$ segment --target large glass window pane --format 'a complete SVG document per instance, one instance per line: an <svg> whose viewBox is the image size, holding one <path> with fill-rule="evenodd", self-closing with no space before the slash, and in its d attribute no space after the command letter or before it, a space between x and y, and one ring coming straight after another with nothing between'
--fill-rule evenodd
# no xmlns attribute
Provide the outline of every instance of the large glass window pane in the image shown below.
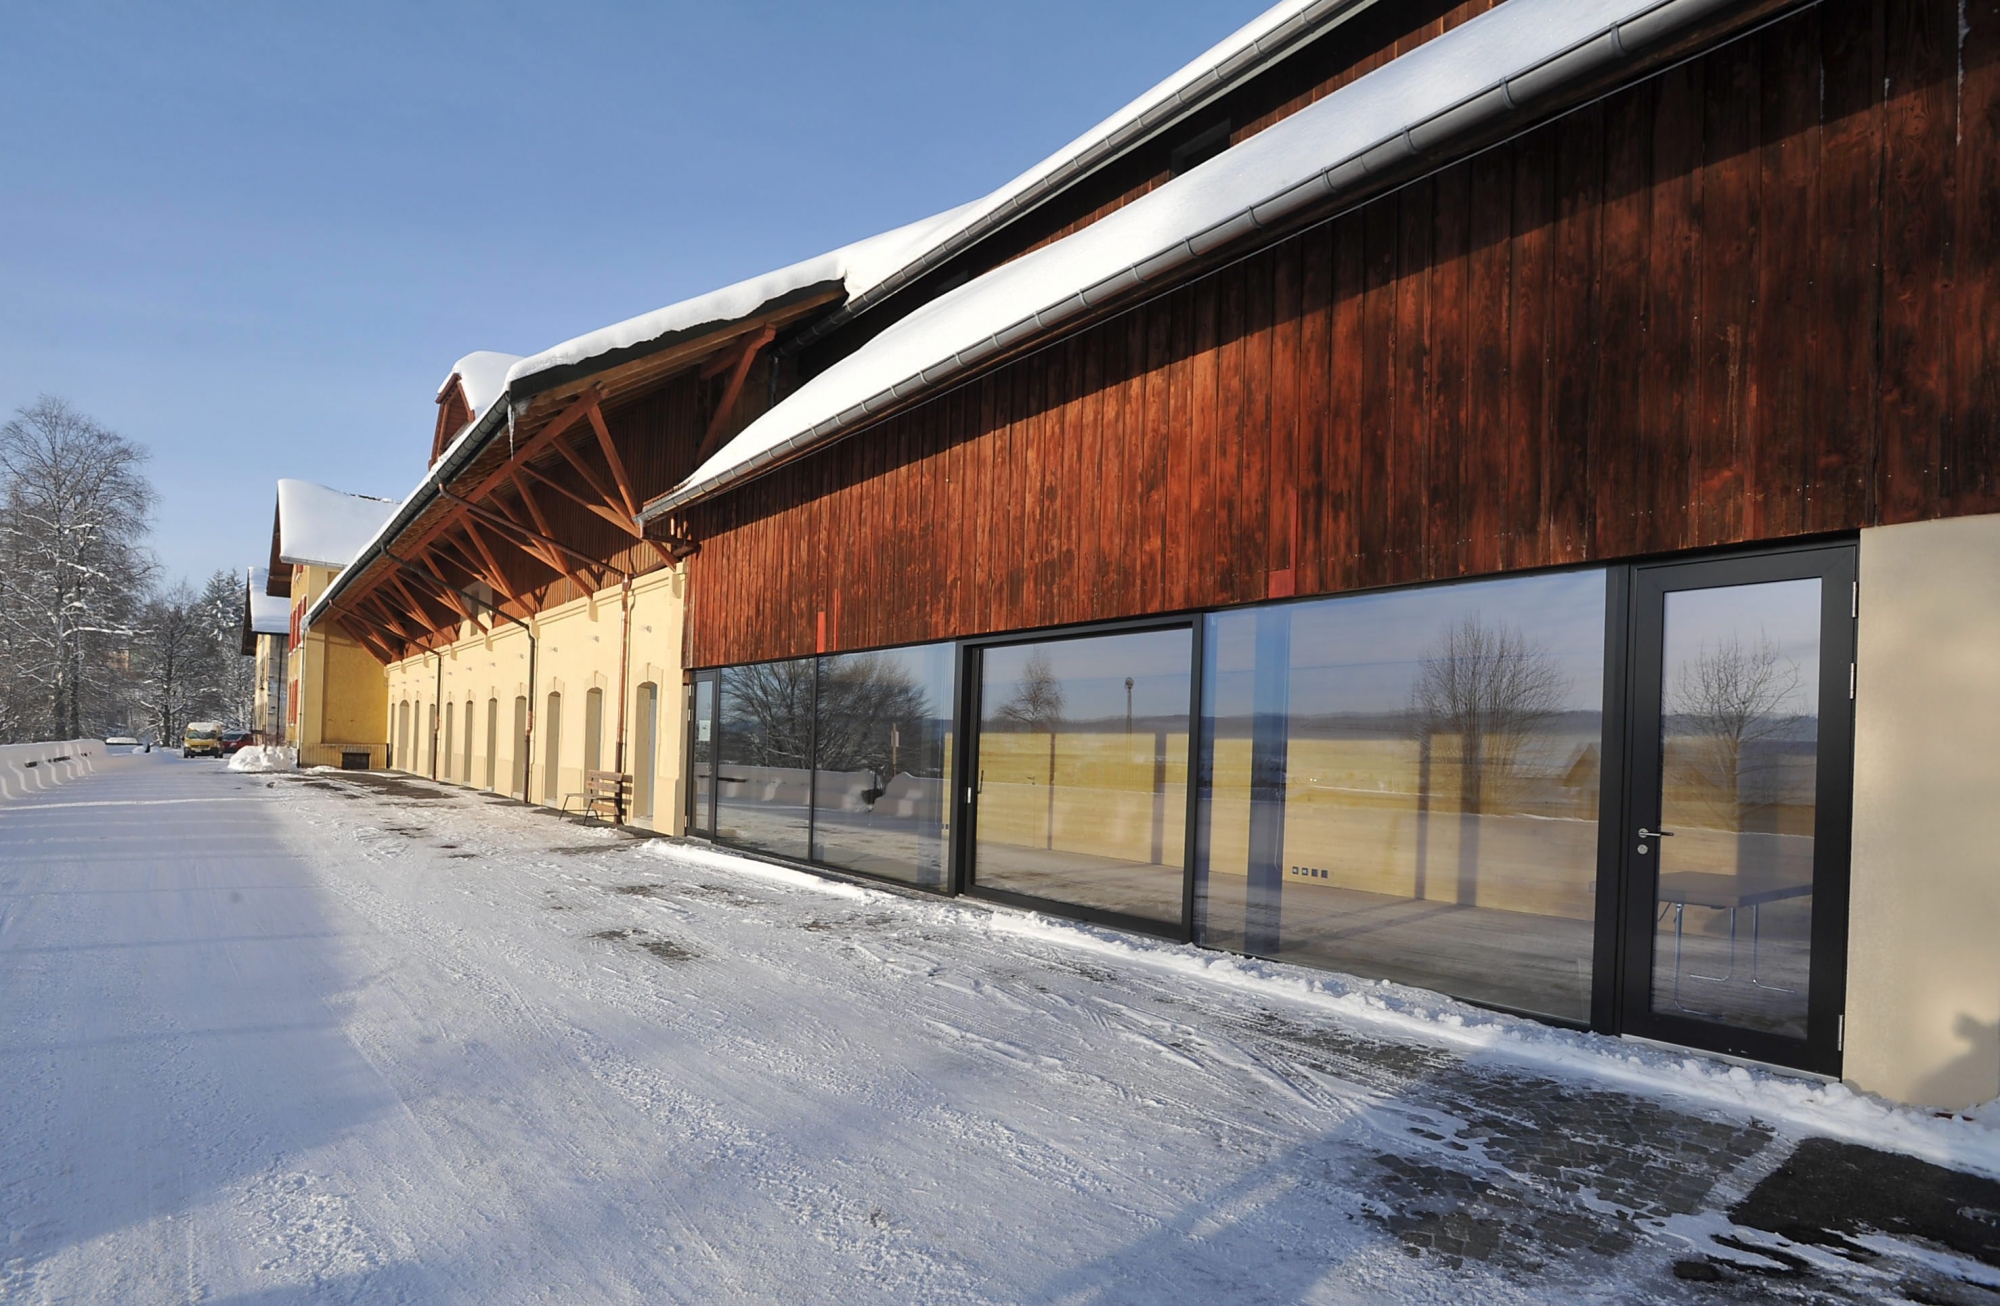
<svg viewBox="0 0 2000 1306"><path fill-rule="evenodd" d="M1437 989L1455 996L1565 1018L1588 1019L1591 984L1605 617L1605 576L1589 572L1527 577L1277 606L1210 617L1205 639L1203 828L1197 874L1196 933L1203 943Z"/></svg>
<svg viewBox="0 0 2000 1306"><path fill-rule="evenodd" d="M815 659L807 658L724 669L720 674L719 753L716 778L716 838L804 861L809 855L808 841Z"/></svg>
<svg viewBox="0 0 2000 1306"><path fill-rule="evenodd" d="M821 658L816 743L814 859L829 865L939 889L947 885L947 794L951 765L955 648L949 644L833 656Z"/></svg>
<svg viewBox="0 0 2000 1306"><path fill-rule="evenodd" d="M1816 807L1821 580L1811 579L1667 593L1662 667L1660 827L1665 834L1641 843L1657 852L1653 1009L1802 1039L1806 1035Z"/></svg>
<svg viewBox="0 0 2000 1306"><path fill-rule="evenodd" d="M1179 629L1062 640L993 648L982 654L974 876L982 886L1169 923L1183 919L1184 851L1192 631Z"/></svg>

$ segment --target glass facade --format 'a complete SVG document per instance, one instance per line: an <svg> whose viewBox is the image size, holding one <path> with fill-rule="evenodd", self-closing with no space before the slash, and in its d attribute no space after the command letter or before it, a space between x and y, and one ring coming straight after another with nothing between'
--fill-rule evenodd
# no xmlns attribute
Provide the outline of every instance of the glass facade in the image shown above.
<svg viewBox="0 0 2000 1306"><path fill-rule="evenodd" d="M1184 628L1063 639L988 648L982 654L972 877L979 886L1160 922L1177 923L1183 918L1187 765L1192 681L1193 630Z"/></svg>
<svg viewBox="0 0 2000 1306"><path fill-rule="evenodd" d="M811 760L816 659L806 658L725 669L721 674L717 730L720 737L715 778L715 838L802 861L810 856Z"/></svg>
<svg viewBox="0 0 2000 1306"><path fill-rule="evenodd" d="M1844 849L1814 842L1823 784L1839 783L1818 755L1847 737L1819 717L1848 658L1828 596L1845 594L1851 553L1827 548L1522 575L1258 605L1158 625L920 646L703 671L691 679L691 829L734 844L946 892L963 888L1186 936L1208 946L1430 989L1470 1001L1579 1024L1603 1019L1696 1044L1748 1037L1806 1041L1812 1004L1815 879ZM1607 660L1616 656L1619 714L1607 779ZM1635 839L1600 837L1601 812L1629 817ZM1600 903L1600 883L1622 885L1615 902Z"/></svg>
<svg viewBox="0 0 2000 1306"><path fill-rule="evenodd" d="M1574 1020L1589 1016L1594 932L1606 590L1605 574L1593 571L1505 579L1274 606L1210 616L1204 638L1204 710L1194 934L1201 943L1437 989L1472 1000Z"/></svg>
<svg viewBox="0 0 2000 1306"><path fill-rule="evenodd" d="M955 647L948 644L820 658L814 733L813 861L935 889L948 887L948 791L952 762Z"/></svg>

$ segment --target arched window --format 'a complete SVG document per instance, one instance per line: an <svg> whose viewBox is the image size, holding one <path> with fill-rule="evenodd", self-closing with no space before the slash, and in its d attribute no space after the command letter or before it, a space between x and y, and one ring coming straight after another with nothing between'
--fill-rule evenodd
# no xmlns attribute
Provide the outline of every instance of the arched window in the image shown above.
<svg viewBox="0 0 2000 1306"><path fill-rule="evenodd" d="M527 761L529 701L524 694L515 698L513 744L509 767L507 791L510 795L527 800L528 759Z"/></svg>
<svg viewBox="0 0 2000 1306"><path fill-rule="evenodd" d="M463 717L463 763L459 773L462 782L468 785L473 784L474 730L474 720L475 704L469 697Z"/></svg>
<svg viewBox="0 0 2000 1306"><path fill-rule="evenodd" d="M394 766L410 771L411 704L406 700L399 705L398 712Z"/></svg>
<svg viewBox="0 0 2000 1306"><path fill-rule="evenodd" d="M440 768L441 778L451 779L451 763L453 755L454 725L454 703L447 702L444 707L442 736L443 740L441 763Z"/></svg>
<svg viewBox="0 0 2000 1306"><path fill-rule="evenodd" d="M585 708L584 739L582 765L587 771L605 769L602 757L603 691L593 687L586 693Z"/></svg>
<svg viewBox="0 0 2000 1306"><path fill-rule="evenodd" d="M543 785L543 802L550 804L560 803L560 769L562 734L561 722L562 696L557 692L551 692L546 699L546 714L543 728L545 769Z"/></svg>
<svg viewBox="0 0 2000 1306"><path fill-rule="evenodd" d="M487 708L487 724L485 744L485 763L484 788L490 791L496 789L498 749L497 729L498 725L498 697L489 697Z"/></svg>
<svg viewBox="0 0 2000 1306"><path fill-rule="evenodd" d="M636 697L632 739L633 816L650 819L653 815L659 690L656 684L649 682L639 685Z"/></svg>

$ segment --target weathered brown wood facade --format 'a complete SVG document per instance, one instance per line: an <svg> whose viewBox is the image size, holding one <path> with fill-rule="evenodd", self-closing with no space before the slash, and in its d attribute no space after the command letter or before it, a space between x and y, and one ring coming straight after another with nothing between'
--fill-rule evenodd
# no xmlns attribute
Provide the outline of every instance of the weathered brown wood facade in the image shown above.
<svg viewBox="0 0 2000 1306"><path fill-rule="evenodd" d="M696 537L688 664L702 667L815 652L886 645L1761 540L2000 509L2000 74L1990 0L1961 44L1957 0L1824 0L1071 335L689 512Z"/></svg>

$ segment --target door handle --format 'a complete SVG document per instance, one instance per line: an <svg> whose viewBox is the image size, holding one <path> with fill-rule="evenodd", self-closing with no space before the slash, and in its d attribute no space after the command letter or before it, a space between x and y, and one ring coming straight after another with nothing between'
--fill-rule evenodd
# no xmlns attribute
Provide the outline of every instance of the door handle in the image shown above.
<svg viewBox="0 0 2000 1306"><path fill-rule="evenodd" d="M1642 827L1637 832L1639 838L1643 839L1669 837L1673 837L1673 832L1648 830Z"/></svg>

